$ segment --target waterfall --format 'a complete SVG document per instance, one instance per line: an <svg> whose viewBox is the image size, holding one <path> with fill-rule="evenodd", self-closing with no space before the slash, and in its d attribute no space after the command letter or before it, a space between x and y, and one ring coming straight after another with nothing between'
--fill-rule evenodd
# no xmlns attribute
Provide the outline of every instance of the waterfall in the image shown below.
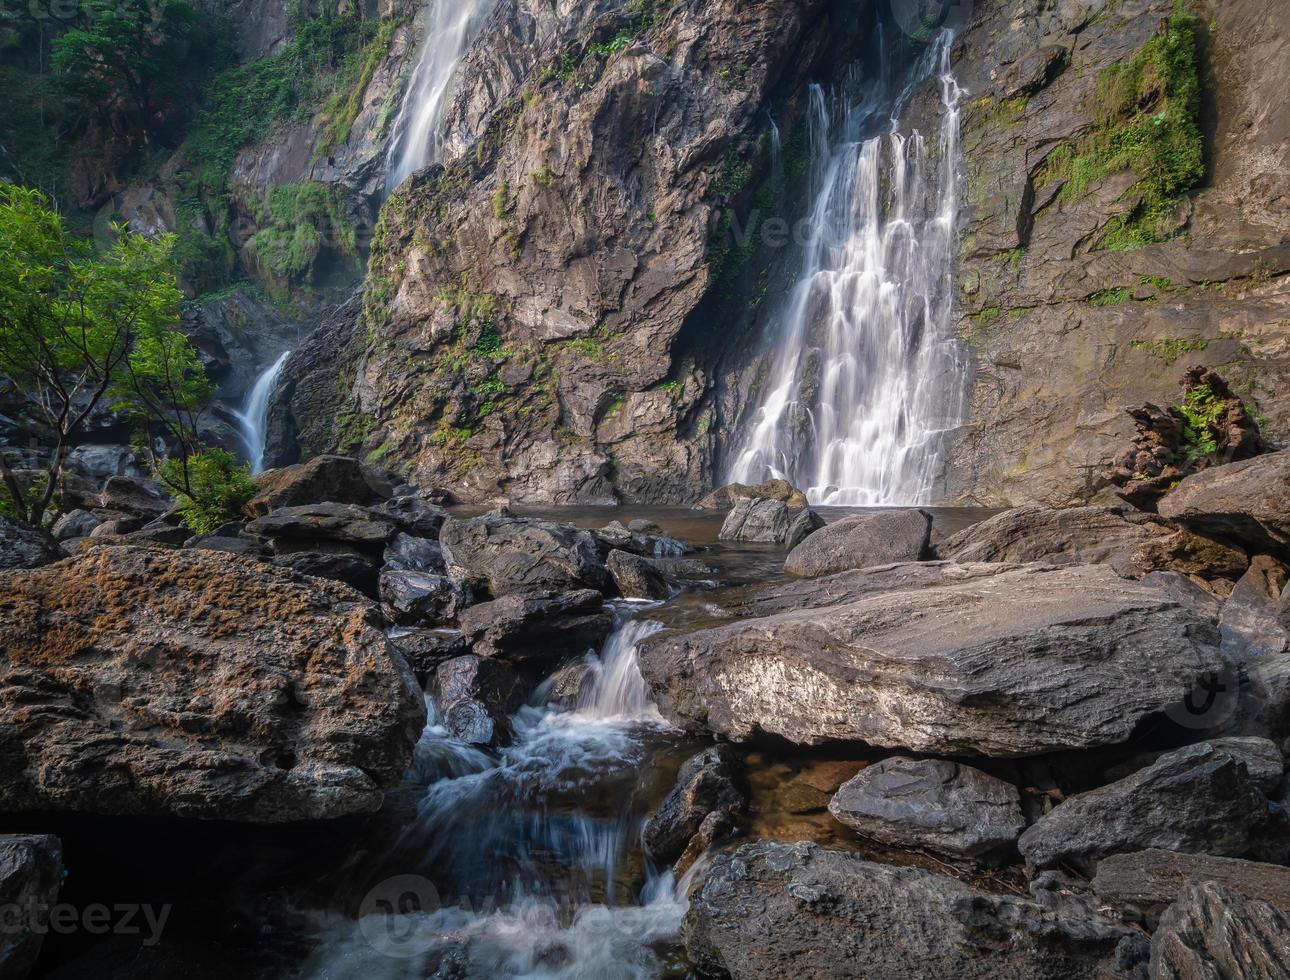
<svg viewBox="0 0 1290 980"><path fill-rule="evenodd" d="M917 64L913 79L890 101L886 131L867 139L863 129L875 116L872 104L832 111L820 88L811 90L810 125L814 158L810 191L813 196L801 273L771 331L776 353L762 387L763 397L729 468L731 482L754 482L780 476L804 488L812 503L846 505L918 504L931 502L943 467L946 438L964 418L968 359L952 330L953 268L958 203L959 103L964 94L949 68L950 34L944 31ZM938 135L930 145L920 132L898 133L894 122L919 83L935 73L939 79L942 110Z"/></svg>
<svg viewBox="0 0 1290 980"><path fill-rule="evenodd" d="M445 141L440 130L457 65L481 29L496 0L429 0L424 10L424 35L417 62L393 128L387 157L386 188L387 194L412 173L441 159Z"/></svg>
<svg viewBox="0 0 1290 980"><path fill-rule="evenodd" d="M266 446L266 430L268 406L279 376L292 351L284 351L271 366L261 373L248 393L242 409L234 412L239 422L240 434L245 446L253 475L262 471Z"/></svg>

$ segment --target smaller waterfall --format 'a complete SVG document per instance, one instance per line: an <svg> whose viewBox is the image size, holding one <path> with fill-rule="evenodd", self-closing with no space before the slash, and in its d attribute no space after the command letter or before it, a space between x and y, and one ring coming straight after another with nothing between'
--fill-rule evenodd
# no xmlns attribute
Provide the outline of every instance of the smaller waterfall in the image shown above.
<svg viewBox="0 0 1290 980"><path fill-rule="evenodd" d="M240 434L245 445L252 474L260 473L263 469L266 446L266 430L268 406L279 376L292 351L284 351L271 366L261 373L248 393L242 409L235 412L239 422Z"/></svg>
<svg viewBox="0 0 1290 980"><path fill-rule="evenodd" d="M386 192L390 192L412 173L441 159L445 141L440 130L457 66L482 27L497 0L431 0L424 9L425 31L417 62L392 131L387 160Z"/></svg>

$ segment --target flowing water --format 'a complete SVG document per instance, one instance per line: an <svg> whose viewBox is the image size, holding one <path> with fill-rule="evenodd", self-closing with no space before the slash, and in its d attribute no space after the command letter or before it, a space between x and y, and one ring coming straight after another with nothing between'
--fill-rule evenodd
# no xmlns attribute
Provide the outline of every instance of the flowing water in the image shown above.
<svg viewBox="0 0 1290 980"><path fill-rule="evenodd" d="M387 156L386 191L390 192L411 174L441 159L445 143L441 125L450 100L456 68L495 5L496 0L429 0L424 10L424 34L417 61L393 128Z"/></svg>
<svg viewBox="0 0 1290 980"><path fill-rule="evenodd" d="M946 439L964 416L968 359L952 331L953 261L958 203L959 105L964 94L949 68L950 35L946 32L927 50L910 79L892 98L877 94L852 107L814 87L811 94L812 206L802 272L770 334L775 352L761 401L729 468L730 480L748 483L779 476L804 488L812 503L842 505L922 504L933 501L944 464ZM896 132L896 121L918 85L934 74L939 78L942 110L939 131L931 142L918 132ZM877 121L884 131L871 135Z"/></svg>
<svg viewBox="0 0 1290 980"><path fill-rule="evenodd" d="M247 395L243 408L234 411L239 423L240 435L245 447L252 474L260 473L263 469L266 446L266 434L268 406L278 379L292 351L284 351L257 379Z"/></svg>

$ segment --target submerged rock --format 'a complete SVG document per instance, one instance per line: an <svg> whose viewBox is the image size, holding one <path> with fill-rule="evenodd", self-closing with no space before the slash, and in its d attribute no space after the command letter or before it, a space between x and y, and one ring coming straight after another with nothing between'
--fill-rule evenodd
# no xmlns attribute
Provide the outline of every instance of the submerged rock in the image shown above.
<svg viewBox="0 0 1290 980"><path fill-rule="evenodd" d="M1153 764L1111 784L1070 797L1030 827L1020 838L1019 849L1032 869L1068 864L1091 875L1100 860L1110 855L1155 848L1229 856L1261 856L1290 853L1284 820L1272 812L1263 787L1270 785L1266 748L1276 749L1264 740L1238 739L1197 743L1162 755Z"/></svg>
<svg viewBox="0 0 1290 980"><path fill-rule="evenodd" d="M599 649L613 627L612 615L604 608L602 596L596 590L584 590L560 593L508 594L499 599L474 605L459 614L459 625L473 652L479 656L548 663L582 655L587 651Z"/></svg>
<svg viewBox="0 0 1290 980"><path fill-rule="evenodd" d="M1068 980L1073 977L1130 977L1148 955L1147 939L1139 932L1089 913L1048 910L1027 899L984 892L951 877L917 868L881 865L810 843L757 842L715 857L693 895L683 930L687 952L700 971L742 980L767 980L864 977L903 980L942 977L963 980Z"/></svg>
<svg viewBox="0 0 1290 980"><path fill-rule="evenodd" d="M612 581L598 553L597 541L592 533L572 526L516 516L503 509L478 517L466 519L450 518L445 521L439 538L449 575L465 581L485 595L497 599L510 593L535 590L556 591L591 589L603 592L611 588Z"/></svg>
<svg viewBox="0 0 1290 980"><path fill-rule="evenodd" d="M261 517L279 508L328 502L361 506L381 503L392 495L390 482L352 458L332 455L319 455L305 462L266 471L255 478L260 491L243 506L243 512L249 517Z"/></svg>
<svg viewBox="0 0 1290 980"><path fill-rule="evenodd" d="M731 833L739 816L747 806L747 799L739 784L738 760L729 745L718 745L709 748L686 761L679 770L674 788L647 820L642 831L642 840L649 854L659 862L670 864L684 858L684 867L677 865L676 872L681 873L718 839Z"/></svg>
<svg viewBox="0 0 1290 980"><path fill-rule="evenodd" d="M1141 851L1108 856L1099 861L1092 886L1100 901L1117 909L1142 916L1151 922L1188 886L1205 882L1214 882L1232 888L1249 897L1264 901L1290 914L1290 869L1282 865L1153 848Z"/></svg>
<svg viewBox="0 0 1290 980"><path fill-rule="evenodd" d="M119 546L94 550L55 566L0 575L0 672L0 753L11 762L0 775L0 810L63 810L108 814L166 814L183 817L268 822L329 818L379 808L384 789L400 780L425 721L425 706L411 673L380 631L377 609L349 589L220 552L197 550L157 552Z"/></svg>
<svg viewBox="0 0 1290 980"><path fill-rule="evenodd" d="M1233 539L1255 549L1290 556L1290 451L1282 451L1207 469L1182 480L1158 505L1161 514L1199 532Z"/></svg>
<svg viewBox="0 0 1290 980"><path fill-rule="evenodd" d="M726 517L718 535L719 540L780 545L791 550L825 524L817 514L807 506L795 507L778 500L742 497L737 499L733 508Z"/></svg>
<svg viewBox="0 0 1290 980"><path fill-rule="evenodd" d="M920 560L925 557L930 536L932 520L930 515L920 509L881 512L844 518L821 528L795 547L786 558L785 570L788 574L804 577L817 577L857 568Z"/></svg>
<svg viewBox="0 0 1290 980"><path fill-rule="evenodd" d="M59 561L67 557L67 553L54 538L44 531L28 524L0 516L0 570L33 568Z"/></svg>
<svg viewBox="0 0 1290 980"><path fill-rule="evenodd" d="M1188 887L1164 914L1152 939L1150 969L1151 980L1283 980L1290 977L1290 917L1285 910L1215 882L1207 882Z"/></svg>
<svg viewBox="0 0 1290 980"><path fill-rule="evenodd" d="M689 729L705 729L737 740L767 732L804 745L840 738L934 753L1016 756L1127 741L1141 718L1179 704L1198 682L1221 668L1217 631L1157 589L1125 581L1106 568L1091 566L1028 566L954 584L868 595L855 601L746 620L686 634L661 634L641 644L640 666L664 714Z"/></svg>
<svg viewBox="0 0 1290 980"><path fill-rule="evenodd" d="M38 956L49 928L50 909L57 899L64 874L61 843L57 837L46 835L0 835L0 905L6 912L0 949L0 975L8 980L19 980L28 975Z"/></svg>
<svg viewBox="0 0 1290 980"><path fill-rule="evenodd" d="M976 858L999 852L1014 843L1025 827L1017 787L971 767L949 761L892 757L865 768L839 788L829 804L829 810L837 820L868 838L903 847L921 847L955 856Z"/></svg>

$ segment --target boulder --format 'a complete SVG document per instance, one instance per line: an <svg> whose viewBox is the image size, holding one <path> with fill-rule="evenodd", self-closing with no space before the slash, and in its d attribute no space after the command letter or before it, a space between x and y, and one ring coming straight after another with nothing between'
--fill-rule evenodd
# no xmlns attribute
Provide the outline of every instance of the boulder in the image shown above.
<svg viewBox="0 0 1290 980"><path fill-rule="evenodd" d="M920 847L958 857L978 858L998 855L1013 844L1026 826L1015 786L972 767L954 762L930 759L918 760L896 756L867 767L841 786L828 805L835 819L866 837L901 847Z"/></svg>
<svg viewBox="0 0 1290 980"><path fill-rule="evenodd" d="M167 512L174 503L166 489L157 481L141 477L113 476L106 481L97 501L99 507L104 510L147 519L159 517Z"/></svg>
<svg viewBox="0 0 1290 980"><path fill-rule="evenodd" d="M516 671L504 662L464 655L440 663L435 672L431 690L436 701L438 719L455 737L467 743L493 746L509 741L512 734L508 716L523 703L526 689Z"/></svg>
<svg viewBox="0 0 1290 980"><path fill-rule="evenodd" d="M117 517L105 520L94 528L90 533L89 537L96 540L100 539L117 538L141 529L147 521L144 517Z"/></svg>
<svg viewBox="0 0 1290 980"><path fill-rule="evenodd" d="M170 525L160 521L153 521L138 530L121 535L121 543L142 546L177 548L182 546L192 535L190 529L180 526Z"/></svg>
<svg viewBox="0 0 1290 980"><path fill-rule="evenodd" d="M596 671L586 657L569 663L557 669L543 682L537 693L537 703L550 705L562 710L575 710L594 688Z"/></svg>
<svg viewBox="0 0 1290 980"><path fill-rule="evenodd" d="M782 502L793 508L801 508L806 506L808 502L805 495L786 481L779 479L773 479L757 485L751 485L735 483L713 490L692 506L697 510L718 510L731 508L742 498L773 500Z"/></svg>
<svg viewBox="0 0 1290 980"><path fill-rule="evenodd" d="M1290 912L1290 869L1282 865L1160 849L1148 850L1112 855L1099 861L1092 887L1101 902L1118 910L1140 916L1152 924L1186 887L1204 882L1214 882L1233 889L1248 897L1266 902L1284 912Z"/></svg>
<svg viewBox="0 0 1290 980"><path fill-rule="evenodd" d="M1238 664L1249 664L1283 653L1287 647L1287 627L1280 621L1281 595L1287 585L1287 570L1281 562L1267 555L1258 555L1253 558L1247 571L1238 582L1222 607L1219 622L1223 650L1229 659Z"/></svg>
<svg viewBox="0 0 1290 980"><path fill-rule="evenodd" d="M1224 600L1180 573L1171 571L1157 571L1147 573L1140 581L1144 584L1157 588L1191 610L1199 617L1209 621L1218 622Z"/></svg>
<svg viewBox="0 0 1290 980"><path fill-rule="evenodd" d="M187 549L199 549L219 551L251 557L262 558L266 556L267 550L261 542L253 538L237 536L207 535L194 537L187 540L183 546Z"/></svg>
<svg viewBox="0 0 1290 980"><path fill-rule="evenodd" d="M58 541L64 541L69 539L88 536L99 524L103 523L103 519L88 510L82 509L76 509L63 514L56 520L51 529L51 536Z"/></svg>
<svg viewBox="0 0 1290 980"><path fill-rule="evenodd" d="M931 753L1017 756L1124 742L1144 717L1173 707L1221 667L1217 630L1154 588L1122 580L1109 568L1094 566L1028 566L955 583L862 596L853 602L797 610L683 634L663 633L644 641L639 652L641 670L664 714L690 730L709 730L739 741L766 732L802 745L842 739Z"/></svg>
<svg viewBox="0 0 1290 980"><path fill-rule="evenodd" d="M515 516L503 508L475 518L446 520L439 535L448 574L465 581L482 594L495 599L516 592L592 589L602 592L612 589L612 580L599 556L597 540L591 532L569 525Z"/></svg>
<svg viewBox="0 0 1290 980"><path fill-rule="evenodd" d="M654 558L678 557L694 550L684 542L664 534L658 526L648 522L632 521L628 527L616 520L592 533L600 544L602 557L607 557L612 550L620 550L639 556Z"/></svg>
<svg viewBox="0 0 1290 980"><path fill-rule="evenodd" d="M1283 980L1290 977L1290 915L1285 910L1215 882L1206 882L1188 887L1165 912L1152 939L1149 971L1152 980Z"/></svg>
<svg viewBox="0 0 1290 980"><path fill-rule="evenodd" d="M55 539L43 530L22 522L0 516L0 570L35 568L62 560L68 554Z"/></svg>
<svg viewBox="0 0 1290 980"><path fill-rule="evenodd" d="M380 594L387 621L404 625L443 625L456 619L472 600L469 586L448 577L424 572L392 570L386 569L380 573Z"/></svg>
<svg viewBox="0 0 1290 980"><path fill-rule="evenodd" d="M391 496L393 488L387 480L352 458L323 454L301 463L267 471L256 476L258 491L242 508L247 517L260 517L280 508L329 502L362 506L381 503Z"/></svg>
<svg viewBox="0 0 1290 980"><path fill-rule="evenodd" d="M1207 469L1185 478L1159 502L1161 514L1203 534L1230 538L1252 549L1290 557L1290 451L1281 451Z"/></svg>
<svg viewBox="0 0 1290 980"><path fill-rule="evenodd" d="M447 513L443 507L427 503L421 496L412 495L395 496L371 508L372 513L388 519L394 523L405 533L423 538L437 540Z"/></svg>
<svg viewBox="0 0 1290 980"><path fill-rule="evenodd" d="M1134 967L1148 958L1148 942L1140 932L1086 911L1049 910L1028 899L983 891L946 875L917 868L881 865L807 842L792 844L763 841L715 856L692 895L683 930L687 953L701 973L750 980L767 980L866 977L901 980L941 977L959 980L1068 980L1073 977L1133 977Z"/></svg>
<svg viewBox="0 0 1290 980"><path fill-rule="evenodd" d="M926 557L932 522L931 516L922 510L878 511L846 518L824 526L796 546L786 558L784 570L789 574L801 577L818 577L857 568L920 560Z"/></svg>
<svg viewBox="0 0 1290 980"><path fill-rule="evenodd" d="M747 798L740 786L739 763L732 748L727 745L715 745L692 757L681 766L673 789L646 821L641 835L647 852L657 861L670 865L685 856L687 867L720 837L728 836L735 828L737 820L747 806ZM685 868L678 865L676 873L683 873Z"/></svg>
<svg viewBox="0 0 1290 980"><path fill-rule="evenodd" d="M666 599L670 594L670 589L662 573L649 559L621 550L615 550L610 552L606 561L606 566L619 593L625 598L654 599Z"/></svg>
<svg viewBox="0 0 1290 980"><path fill-rule="evenodd" d="M28 975L38 956L49 926L50 909L57 899L64 874L61 843L57 837L46 835L0 835L0 908L6 911L0 943L0 976L10 980L20 980Z"/></svg>
<svg viewBox="0 0 1290 980"><path fill-rule="evenodd" d="M1021 835L1018 848L1032 869L1067 864L1091 876L1101 859L1113 854L1156 848L1228 856L1263 856L1285 850L1279 816L1273 814L1260 782L1250 771L1260 772L1261 761L1235 739L1196 743L1162 755L1153 764L1111 784L1069 797Z"/></svg>
<svg viewBox="0 0 1290 980"><path fill-rule="evenodd" d="M394 522L365 508L350 504L326 502L318 504L282 507L252 521L245 527L245 533L270 539L276 553L305 550L315 550L314 543L320 541L344 543L379 555L399 530Z"/></svg>
<svg viewBox="0 0 1290 980"><path fill-rule="evenodd" d="M387 569L435 573L444 575L445 567L441 548L437 541L399 531L386 547L383 556L383 563Z"/></svg>
<svg viewBox="0 0 1290 980"><path fill-rule="evenodd" d="M425 685L439 664L446 660L463 655L467 650L466 641L458 629L396 626L386 631L390 642L409 664L421 686Z"/></svg>
<svg viewBox="0 0 1290 980"><path fill-rule="evenodd" d="M738 499L726 517L718 536L719 540L769 544L775 544L791 550L825 524L817 514L807 506L793 507L779 500L743 497Z"/></svg>
<svg viewBox="0 0 1290 980"><path fill-rule="evenodd" d="M379 598L378 580L379 576L377 565L370 557L357 551L333 550L295 551L274 556L271 560L275 566L292 570L303 575L342 582L369 598L374 600ZM239 549L219 548L234 553L250 553Z"/></svg>
<svg viewBox="0 0 1290 980"><path fill-rule="evenodd" d="M964 562L1044 562L1052 564L1107 564L1123 577L1137 579L1155 570L1172 570L1206 579L1240 577L1248 563L1245 552L1172 526L1160 517L1123 508L1099 507L1054 508L1031 506L1007 510L955 534L937 547L939 557Z"/></svg>
<svg viewBox="0 0 1290 980"><path fill-rule="evenodd" d="M599 649L613 628L612 615L604 608L602 596L594 590L577 590L563 593L510 593L498 599L471 606L458 616L459 626L473 652L479 656L504 658L520 662L536 661L549 664Z"/></svg>
<svg viewBox="0 0 1290 980"><path fill-rule="evenodd" d="M378 610L349 589L223 553L203 550L163 551L118 547L95 549L52 567L0 574L0 759L0 810L45 810L108 814L154 814L268 823L333 817L378 809L385 789L399 782L425 722L424 703L405 661L392 650L380 628Z"/></svg>

